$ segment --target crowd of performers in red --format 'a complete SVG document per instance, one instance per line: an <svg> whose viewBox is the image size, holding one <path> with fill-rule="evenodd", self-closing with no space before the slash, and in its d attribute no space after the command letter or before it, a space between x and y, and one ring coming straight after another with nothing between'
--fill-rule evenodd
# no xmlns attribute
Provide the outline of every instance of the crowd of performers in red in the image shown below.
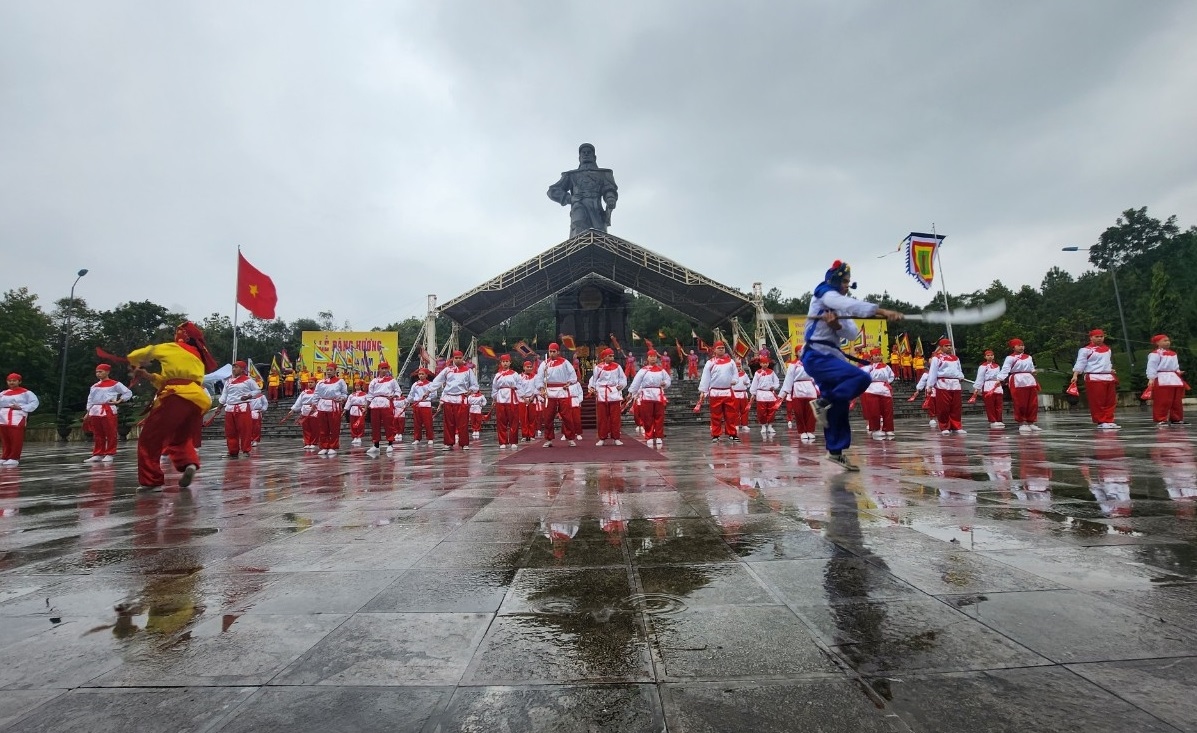
<svg viewBox="0 0 1197 733"><path fill-rule="evenodd" d="M516 371L508 354L501 355L487 396L459 350L437 375L421 367L406 395L384 361L373 380L357 379L352 390L336 372L303 385L283 420L296 415L302 428L304 449L333 457L340 448L341 424L348 419L351 445L360 447L370 431L368 455L376 456L403 443L410 410L413 445L434 445L433 416L443 413L442 450L469 450L486 420L494 417L499 448L505 451L536 440L552 448L559 420L564 446L575 446L582 437L581 405L586 394L595 397L598 445L623 445L622 416L631 411L638 433L649 446L663 446L665 405L672 378L654 350L647 351L645 366L616 364L614 350L604 349L588 378L553 343L545 360L528 360ZM211 397L203 385L204 375L217 367L199 328L187 321L177 328L175 341L137 349L127 356L132 383L146 379L157 391L139 430L138 475L142 488L160 488L166 480L160 463L169 461L180 474L179 485L188 486L199 467L198 445ZM699 378L698 414L706 401L712 441L739 442L753 412L765 440L775 435L781 416L802 442L814 442L820 388L798 358L776 372L768 350L760 351L752 374L717 341L699 376L697 358L688 358L687 373ZM1009 340L1010 352L1000 365L989 350L973 381L967 379L950 340L942 338L918 380L912 401L922 394L931 425L945 434L965 432L961 423L964 383L972 381L971 402L982 401L990 429L1002 429L1007 389L1020 433L1039 432L1037 368L1021 339ZM261 436L261 421L271 402L238 361L219 398L229 459L251 453ZM1069 390L1073 395L1083 377L1093 422L1102 430L1118 429L1114 419L1117 380L1103 331L1093 330L1088 344L1078 351ZM1146 368L1149 385L1142 398L1152 400L1153 422L1159 426L1185 424L1181 400L1189 388L1167 335L1155 335ZM110 378L111 364L101 363L89 393L84 426L94 436L89 462L111 462L116 453L118 409L133 396L128 386ZM880 440L894 438L893 384L898 374L876 349L862 368L870 381L858 400L871 436ZM0 396L0 468L19 465L28 415L39 407L38 399L13 372ZM157 361L157 373L145 368Z"/></svg>

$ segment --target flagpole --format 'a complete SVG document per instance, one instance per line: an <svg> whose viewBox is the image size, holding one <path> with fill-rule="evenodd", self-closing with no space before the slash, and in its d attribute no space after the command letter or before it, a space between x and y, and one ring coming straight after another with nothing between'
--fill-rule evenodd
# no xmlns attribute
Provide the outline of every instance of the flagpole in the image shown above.
<svg viewBox="0 0 1197 733"><path fill-rule="evenodd" d="M232 362L236 362L237 358L238 335L237 330L238 321L239 301L238 297L240 285L239 281L240 273L240 262L241 258L240 247L238 244L237 251L238 256L237 265L237 276L235 288L232 346Z"/></svg>
<svg viewBox="0 0 1197 733"><path fill-rule="evenodd" d="M942 245L942 241L938 237L934 221L932 224L932 234L933 238L936 242L936 247L935 251L938 262L940 282L945 305L945 324L948 339L955 345L950 316L950 309L947 292L941 253Z"/></svg>

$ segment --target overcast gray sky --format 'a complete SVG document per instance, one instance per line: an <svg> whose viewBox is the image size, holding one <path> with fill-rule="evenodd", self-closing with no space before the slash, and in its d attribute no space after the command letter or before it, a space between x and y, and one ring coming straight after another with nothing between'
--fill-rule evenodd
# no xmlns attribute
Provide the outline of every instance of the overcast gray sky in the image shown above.
<svg viewBox="0 0 1197 733"><path fill-rule="evenodd" d="M899 256L877 259L913 229L945 232L944 269L952 292L983 288L996 277L1010 285L1035 284L1052 264L1083 272L1085 255L1060 253L1060 246L1089 244L1126 208L1146 205L1159 218L1176 213L1183 227L1197 223L1197 3L1187 1L1051 0L906 2L834 0L774 3L614 0L607 2L74 2L0 0L0 289L27 286L48 304L67 293L77 268L91 269L76 292L98 309L144 298L200 316L233 310L236 245L278 285L279 316L288 320L326 310L361 330L422 313L427 292L445 301L567 238L569 214L544 195L561 171L575 166L578 143L594 142L600 166L614 168L621 196L610 231L745 291L757 280L792 297L812 288L835 256L849 260L864 292L883 290L922 304L929 296L902 271Z"/></svg>

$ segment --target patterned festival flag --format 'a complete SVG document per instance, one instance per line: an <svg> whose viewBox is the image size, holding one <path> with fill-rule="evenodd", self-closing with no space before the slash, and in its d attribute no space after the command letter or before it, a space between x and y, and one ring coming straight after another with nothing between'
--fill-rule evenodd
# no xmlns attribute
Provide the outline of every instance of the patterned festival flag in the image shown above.
<svg viewBox="0 0 1197 733"><path fill-rule="evenodd" d="M281 372L280 368L277 357L272 357L272 360L270 368L270 372Z"/></svg>
<svg viewBox="0 0 1197 733"><path fill-rule="evenodd" d="M497 355L494 349L487 345L482 345L478 347L478 353L482 356L492 360L497 360Z"/></svg>
<svg viewBox="0 0 1197 733"><path fill-rule="evenodd" d="M513 345L513 349L522 357L529 357L534 353L524 340L520 340Z"/></svg>
<svg viewBox="0 0 1197 733"><path fill-rule="evenodd" d="M612 348L617 351L622 351L620 343L614 333L609 333L609 341Z"/></svg>
<svg viewBox="0 0 1197 733"><path fill-rule="evenodd" d="M749 352L749 347L747 343L743 341L737 341L734 346L734 350L737 355L741 358L746 357Z"/></svg>
<svg viewBox="0 0 1197 733"><path fill-rule="evenodd" d="M911 232L903 242L906 253L906 271L926 289L930 289L934 278L934 260L937 248L941 245L946 235L931 234Z"/></svg>
<svg viewBox="0 0 1197 733"><path fill-rule="evenodd" d="M914 354L919 357L924 357L925 355L924 349L923 345L921 341L921 336L916 337L916 342Z"/></svg>
<svg viewBox="0 0 1197 733"><path fill-rule="evenodd" d="M697 337L698 345L699 350L706 352L710 352L712 347L705 342L701 337Z"/></svg>
<svg viewBox="0 0 1197 733"><path fill-rule="evenodd" d="M574 337L571 335L560 335L561 345L566 349L571 351L576 350L576 343Z"/></svg>
<svg viewBox="0 0 1197 733"><path fill-rule="evenodd" d="M639 341L641 338L639 334L634 330L632 330L631 334L631 338L633 342Z"/></svg>
<svg viewBox="0 0 1197 733"><path fill-rule="evenodd" d="M280 352L281 360L281 368L284 370L289 370L294 368L285 348Z"/></svg>

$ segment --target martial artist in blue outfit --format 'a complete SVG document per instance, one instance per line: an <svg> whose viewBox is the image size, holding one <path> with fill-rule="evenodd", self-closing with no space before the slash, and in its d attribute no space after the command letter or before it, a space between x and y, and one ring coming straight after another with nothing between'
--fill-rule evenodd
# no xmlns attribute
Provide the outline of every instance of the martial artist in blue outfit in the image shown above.
<svg viewBox="0 0 1197 733"><path fill-rule="evenodd" d="M846 293L856 285L851 280L850 266L837 259L826 273L824 282L815 288L808 314L808 320L804 335L804 349L800 360L820 390L820 397L812 405L819 423L823 428L829 461L849 471L860 470L842 452L851 445L851 430L849 420L849 404L866 391L870 383L870 376L851 363L841 349L841 344L855 339L860 331L851 318L865 318L880 316L892 321L902 319L902 314L880 308L874 304L855 299Z"/></svg>

